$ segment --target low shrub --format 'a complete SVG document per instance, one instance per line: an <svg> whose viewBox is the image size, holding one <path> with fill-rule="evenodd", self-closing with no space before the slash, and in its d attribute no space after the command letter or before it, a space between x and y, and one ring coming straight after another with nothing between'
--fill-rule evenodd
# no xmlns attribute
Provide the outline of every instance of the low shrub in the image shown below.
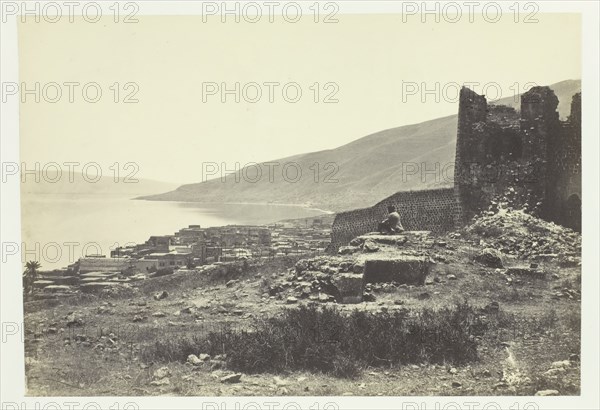
<svg viewBox="0 0 600 410"><path fill-rule="evenodd" d="M265 319L258 319L247 329L224 328L223 330L181 340L158 341L144 352L144 359L150 361L185 361L190 353L227 354L228 368L249 373L276 372L298 370L319 371L343 377L352 377L368 366L390 366L395 364L426 363L448 363L459 364L475 360L477 356L477 346L472 330L477 321L477 315L472 307L465 302L450 308L414 312L407 310L374 313L356 310L347 315L334 308L322 308L312 305L287 310L278 316Z"/></svg>

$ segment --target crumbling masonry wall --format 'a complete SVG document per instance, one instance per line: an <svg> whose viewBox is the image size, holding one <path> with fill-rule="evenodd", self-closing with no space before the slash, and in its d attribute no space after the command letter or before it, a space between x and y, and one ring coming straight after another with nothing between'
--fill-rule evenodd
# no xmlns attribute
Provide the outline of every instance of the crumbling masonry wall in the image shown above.
<svg viewBox="0 0 600 410"><path fill-rule="evenodd" d="M359 209L340 213L336 215L332 228L332 241L330 249L336 249L343 245L347 245L350 240L365 233L375 231L379 222L387 218L387 205L396 205L401 218L402 224L406 230L429 230L435 232L444 232L454 229L461 220L461 208L456 194L453 188L442 189L398 192L369 208Z"/></svg>
<svg viewBox="0 0 600 410"><path fill-rule="evenodd" d="M554 134L554 138L549 141L549 150L547 173L547 183L544 213L543 217L547 219L581 232L581 154L581 93L574 95L571 106L571 113L567 121L561 122L558 131Z"/></svg>

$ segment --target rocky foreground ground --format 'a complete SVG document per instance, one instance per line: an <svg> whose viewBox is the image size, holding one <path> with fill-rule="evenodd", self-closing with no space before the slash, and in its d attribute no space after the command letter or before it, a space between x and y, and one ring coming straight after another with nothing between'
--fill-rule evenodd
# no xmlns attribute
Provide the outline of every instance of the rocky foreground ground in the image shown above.
<svg viewBox="0 0 600 410"><path fill-rule="evenodd" d="M294 395L578 395L580 387L580 235L513 210L485 216L466 229L441 236L416 231L396 236L367 235L356 239L336 255L318 255L304 259L284 258L206 267L149 280L108 293L76 295L65 300L26 302L25 307L26 376L30 395L77 396L112 395ZM224 327L246 329L252 321L303 305L334 306L341 311L364 310L376 313L404 309L415 313L425 309L441 309L465 301L479 310L482 320L502 314L508 324L476 337L478 359L463 365L427 362L366 367L355 377L336 377L329 374L301 371L280 372L275 374L237 372L229 368L228 356L198 351L184 359L170 359L167 351L157 361L148 353L166 341L203 335Z"/></svg>

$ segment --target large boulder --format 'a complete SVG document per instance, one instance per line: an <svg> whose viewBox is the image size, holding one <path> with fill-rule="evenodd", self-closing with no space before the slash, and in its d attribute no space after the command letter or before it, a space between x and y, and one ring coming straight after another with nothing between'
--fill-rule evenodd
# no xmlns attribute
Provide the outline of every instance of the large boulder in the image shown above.
<svg viewBox="0 0 600 410"><path fill-rule="evenodd" d="M495 249L491 248L486 248L475 255L474 260L479 263L492 268L503 268L503 264L499 254Z"/></svg>
<svg viewBox="0 0 600 410"><path fill-rule="evenodd" d="M371 259L365 261L364 274L365 283L396 282L400 284L405 284L424 285L427 276L429 272L430 263L429 258L417 256L401 256L401 257L390 259Z"/></svg>
<svg viewBox="0 0 600 410"><path fill-rule="evenodd" d="M364 279L363 275L360 275L348 273L344 273L333 276L332 283L336 290L336 298L339 303L349 304L356 303L361 303L363 299L364 287Z"/></svg>

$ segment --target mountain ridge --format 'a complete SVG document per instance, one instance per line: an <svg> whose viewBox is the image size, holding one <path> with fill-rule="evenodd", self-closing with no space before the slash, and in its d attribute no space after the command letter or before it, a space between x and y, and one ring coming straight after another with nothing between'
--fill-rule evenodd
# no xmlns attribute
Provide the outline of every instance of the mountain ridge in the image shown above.
<svg viewBox="0 0 600 410"><path fill-rule="evenodd" d="M148 195L157 190L170 189L176 188L178 184L149 179L129 177L120 177L115 180L114 177L107 176L85 175L80 171L71 174L66 171L59 173L49 171L47 172L38 172L37 175L27 175L21 183L21 195L71 194L125 194L133 197L141 195Z"/></svg>
<svg viewBox="0 0 600 410"><path fill-rule="evenodd" d="M340 211L370 206L399 191L451 187L456 141L457 114L417 123L404 125L372 133L336 148L299 154L259 164L263 173L260 177L257 168L246 167L227 176L224 183L220 178L180 186L175 190L155 195L142 196L136 199L220 203L224 202L291 203L336 211ZM581 80L566 80L549 86L559 98L558 112L562 120L569 115L572 95L581 91ZM519 109L519 102L514 96L489 103L495 105L508 105ZM276 163L280 166L275 172L264 175L269 169L267 163ZM299 167L301 175L296 182L295 172ZM283 167L294 170L283 175Z"/></svg>

